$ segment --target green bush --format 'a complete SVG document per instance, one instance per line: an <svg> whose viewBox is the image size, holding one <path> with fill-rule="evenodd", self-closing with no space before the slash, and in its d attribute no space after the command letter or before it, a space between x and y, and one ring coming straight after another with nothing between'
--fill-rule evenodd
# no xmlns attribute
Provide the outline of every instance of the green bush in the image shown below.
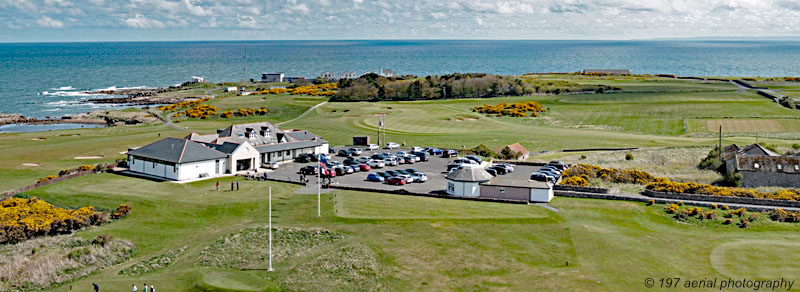
<svg viewBox="0 0 800 292"><path fill-rule="evenodd" d="M625 159L628 161L633 161L634 159L634 155L632 153L628 153L625 155Z"/></svg>
<svg viewBox="0 0 800 292"><path fill-rule="evenodd" d="M724 172L724 162L720 159L721 155L721 149L717 146L708 153L708 155L697 165L698 169L711 170L716 171L721 173Z"/></svg>
<svg viewBox="0 0 800 292"><path fill-rule="evenodd" d="M482 144L479 145L472 149L473 150L471 151L477 155L490 158L494 157L498 157L496 153L486 146Z"/></svg>

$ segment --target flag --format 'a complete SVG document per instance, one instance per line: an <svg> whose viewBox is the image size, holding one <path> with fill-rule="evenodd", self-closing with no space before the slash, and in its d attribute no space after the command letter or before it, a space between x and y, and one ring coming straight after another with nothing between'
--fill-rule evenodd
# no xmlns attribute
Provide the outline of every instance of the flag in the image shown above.
<svg viewBox="0 0 800 292"><path fill-rule="evenodd" d="M325 165L321 162L319 164L320 170L320 174L328 175L328 171Z"/></svg>

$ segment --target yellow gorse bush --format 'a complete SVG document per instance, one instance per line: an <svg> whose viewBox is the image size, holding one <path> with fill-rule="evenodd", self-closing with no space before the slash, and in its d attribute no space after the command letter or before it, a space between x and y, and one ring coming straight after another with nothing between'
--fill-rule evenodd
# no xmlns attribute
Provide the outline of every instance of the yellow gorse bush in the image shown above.
<svg viewBox="0 0 800 292"><path fill-rule="evenodd" d="M538 112L545 112L546 110L538 102L529 101L525 102L520 102L509 104L504 102L493 106L492 105L486 104L472 108L472 112L477 112L485 114L495 114L499 116L525 117L529 111L531 116L536 117L538 116Z"/></svg>
<svg viewBox="0 0 800 292"><path fill-rule="evenodd" d="M173 104L161 106L158 107L159 110L167 112L174 111L178 110L178 109L190 107L201 103L210 100L210 98L202 98L202 99L186 101L180 102Z"/></svg>
<svg viewBox="0 0 800 292"><path fill-rule="evenodd" d="M262 94L281 94L288 93L293 95L302 94L316 96L330 96L334 95L338 87L337 83L326 83L314 85L301 86L290 89L280 88L275 88L267 90L263 90L258 93Z"/></svg>
<svg viewBox="0 0 800 292"><path fill-rule="evenodd" d="M770 193L766 192L759 192L752 189L748 189L731 187L721 187L690 182L691 183L683 183L666 181L654 182L647 185L646 189L658 192L679 193L706 195L714 196L737 197L749 198L768 199L796 201L800 200L800 190L783 190Z"/></svg>

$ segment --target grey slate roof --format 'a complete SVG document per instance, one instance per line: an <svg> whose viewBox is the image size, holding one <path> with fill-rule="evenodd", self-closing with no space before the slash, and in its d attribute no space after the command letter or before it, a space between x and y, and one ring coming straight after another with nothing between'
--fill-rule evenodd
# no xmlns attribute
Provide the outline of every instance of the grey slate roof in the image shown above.
<svg viewBox="0 0 800 292"><path fill-rule="evenodd" d="M255 146L259 153L263 153L281 151L313 147L321 145L322 139L317 141L302 141L282 143L266 145Z"/></svg>
<svg viewBox="0 0 800 292"><path fill-rule="evenodd" d="M277 139L279 133L284 132L268 122L256 122L258 123L240 124L232 125L219 133L219 138L216 143L225 142L241 143L247 141L253 145L258 145L275 143L279 142ZM247 138L244 135L247 129L252 129L254 136ZM260 132L262 128L269 129L269 137L263 136Z"/></svg>
<svg viewBox="0 0 800 292"><path fill-rule="evenodd" d="M175 163L184 163L217 159L226 158L227 154L221 152L210 148L198 143L184 139L174 138L165 138L158 141L128 152L128 154L141 157L160 160Z"/></svg>
<svg viewBox="0 0 800 292"><path fill-rule="evenodd" d="M320 137L310 132L306 131L302 130L304 131L297 131L283 132L294 140L290 140L292 141L301 140L311 140L315 138L321 139Z"/></svg>
<svg viewBox="0 0 800 292"><path fill-rule="evenodd" d="M222 144L204 143L205 146L209 147L221 152L228 154L232 154L241 144L233 143L229 142L225 142Z"/></svg>
<svg viewBox="0 0 800 292"><path fill-rule="evenodd" d="M491 180L492 176L482 168L477 166L465 165L456 169L449 173L445 178L449 180L457 181L470 182L485 182Z"/></svg>
<svg viewBox="0 0 800 292"><path fill-rule="evenodd" d="M536 181L524 179L516 179L495 177L488 182L483 185L514 187L534 188L539 189L548 189L552 186L546 182Z"/></svg>

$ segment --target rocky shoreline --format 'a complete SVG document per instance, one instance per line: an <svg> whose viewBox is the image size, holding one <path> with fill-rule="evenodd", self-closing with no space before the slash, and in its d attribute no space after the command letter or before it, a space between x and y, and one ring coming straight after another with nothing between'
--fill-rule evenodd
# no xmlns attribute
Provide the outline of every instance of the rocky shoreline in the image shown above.
<svg viewBox="0 0 800 292"><path fill-rule="evenodd" d="M99 110L96 111L54 118L43 119L37 118L30 118L17 114L0 114L0 125L17 124L41 125L58 124L92 124L112 126L128 125L157 123L158 119L147 112L131 112L115 111Z"/></svg>

